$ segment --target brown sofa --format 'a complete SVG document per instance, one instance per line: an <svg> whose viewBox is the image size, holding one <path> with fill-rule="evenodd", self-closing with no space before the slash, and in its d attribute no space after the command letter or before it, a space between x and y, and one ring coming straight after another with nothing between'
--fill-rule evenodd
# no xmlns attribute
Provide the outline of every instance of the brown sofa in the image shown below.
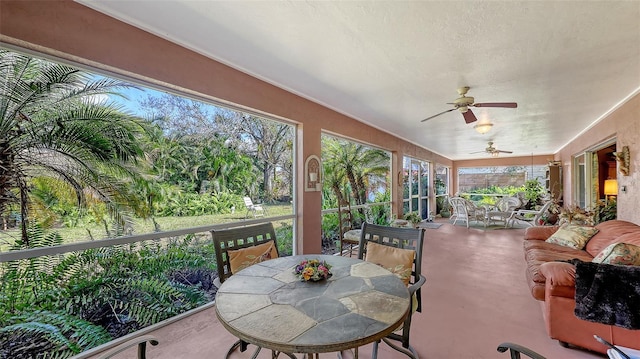
<svg viewBox="0 0 640 359"><path fill-rule="evenodd" d="M630 243L640 246L640 226L633 223L619 220L612 220L597 225L599 232L591 238L583 250L579 250L545 242L559 227L529 227L525 232L524 250L526 263L526 278L533 297L543 303L543 314L548 335L565 346L569 344L604 353L608 348L594 340L593 334L597 335L614 344L640 349L640 330L634 330L582 320L574 315L575 305L575 266L565 261L577 258L584 261L590 261L601 251L612 243Z"/></svg>

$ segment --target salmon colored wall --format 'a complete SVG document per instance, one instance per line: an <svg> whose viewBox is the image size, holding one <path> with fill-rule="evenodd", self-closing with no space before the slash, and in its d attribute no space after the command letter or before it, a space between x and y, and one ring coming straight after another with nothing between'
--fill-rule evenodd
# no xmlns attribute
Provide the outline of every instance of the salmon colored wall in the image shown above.
<svg viewBox="0 0 640 359"><path fill-rule="evenodd" d="M629 176L623 176L618 169L617 176L619 187L617 218L640 224L640 174L638 170L640 162L640 93L636 95L623 104L590 129L560 150L556 155L556 159L562 161L563 174L571 174L571 164L573 156L580 154L598 144L615 137L617 150L621 150L623 146L629 146L631 163ZM563 176L565 199L565 204L574 204L570 175ZM626 186L626 192L621 191L622 186Z"/></svg>

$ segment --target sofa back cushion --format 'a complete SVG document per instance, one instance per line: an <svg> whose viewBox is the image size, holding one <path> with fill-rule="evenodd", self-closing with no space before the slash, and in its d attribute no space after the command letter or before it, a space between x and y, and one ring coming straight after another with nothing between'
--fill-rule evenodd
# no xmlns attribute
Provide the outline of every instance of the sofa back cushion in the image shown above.
<svg viewBox="0 0 640 359"><path fill-rule="evenodd" d="M611 220L595 225L599 232L590 239L585 248L586 251L594 257L596 256L604 249L608 246L614 243L628 243L640 245L640 226L633 223L621 220ZM630 234L630 236L621 241L621 237L626 234Z"/></svg>
<svg viewBox="0 0 640 359"><path fill-rule="evenodd" d="M597 228L589 226L584 226L569 224L563 224L553 235L546 240L547 243L552 243L580 250L584 248L588 241L599 231Z"/></svg>

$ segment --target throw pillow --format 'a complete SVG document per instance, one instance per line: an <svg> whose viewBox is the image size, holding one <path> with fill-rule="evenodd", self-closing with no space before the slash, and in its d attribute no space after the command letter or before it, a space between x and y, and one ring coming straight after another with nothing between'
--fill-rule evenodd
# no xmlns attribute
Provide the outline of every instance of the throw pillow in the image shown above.
<svg viewBox="0 0 640 359"><path fill-rule="evenodd" d="M228 250L228 256L230 265L231 273L234 274L243 269L252 265L271 259L279 257L273 240L256 246L235 250Z"/></svg>
<svg viewBox="0 0 640 359"><path fill-rule="evenodd" d="M632 244L624 243L615 243L608 246L599 253L592 261L595 263L612 264L625 265L640 265L640 247Z"/></svg>
<svg viewBox="0 0 640 359"><path fill-rule="evenodd" d="M597 228L590 226L584 226L568 224L564 224L550 237L545 241L548 243L552 243L576 249L583 249L589 240L599 231Z"/></svg>
<svg viewBox="0 0 640 359"><path fill-rule="evenodd" d="M407 249L397 248L372 242L367 243L366 261L368 261L379 265L397 275L406 285L409 285L413 263L415 256L415 251Z"/></svg>

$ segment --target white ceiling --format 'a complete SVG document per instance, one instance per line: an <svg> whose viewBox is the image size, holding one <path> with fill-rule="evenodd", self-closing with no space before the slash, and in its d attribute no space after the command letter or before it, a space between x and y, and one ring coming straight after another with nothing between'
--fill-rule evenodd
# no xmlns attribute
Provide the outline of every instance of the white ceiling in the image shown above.
<svg viewBox="0 0 640 359"><path fill-rule="evenodd" d="M469 154L484 149L490 139L498 149L514 151L512 156L554 153L624 99L640 91L640 1L254 1L205 1L77 0L81 3L386 131L454 160L487 157L485 153ZM478 120L494 122L492 130L484 135L477 134L456 110L425 122L420 120L451 108L448 104L458 97L456 89L465 85L472 87L468 94L480 102L518 102L518 108L473 108Z"/></svg>

